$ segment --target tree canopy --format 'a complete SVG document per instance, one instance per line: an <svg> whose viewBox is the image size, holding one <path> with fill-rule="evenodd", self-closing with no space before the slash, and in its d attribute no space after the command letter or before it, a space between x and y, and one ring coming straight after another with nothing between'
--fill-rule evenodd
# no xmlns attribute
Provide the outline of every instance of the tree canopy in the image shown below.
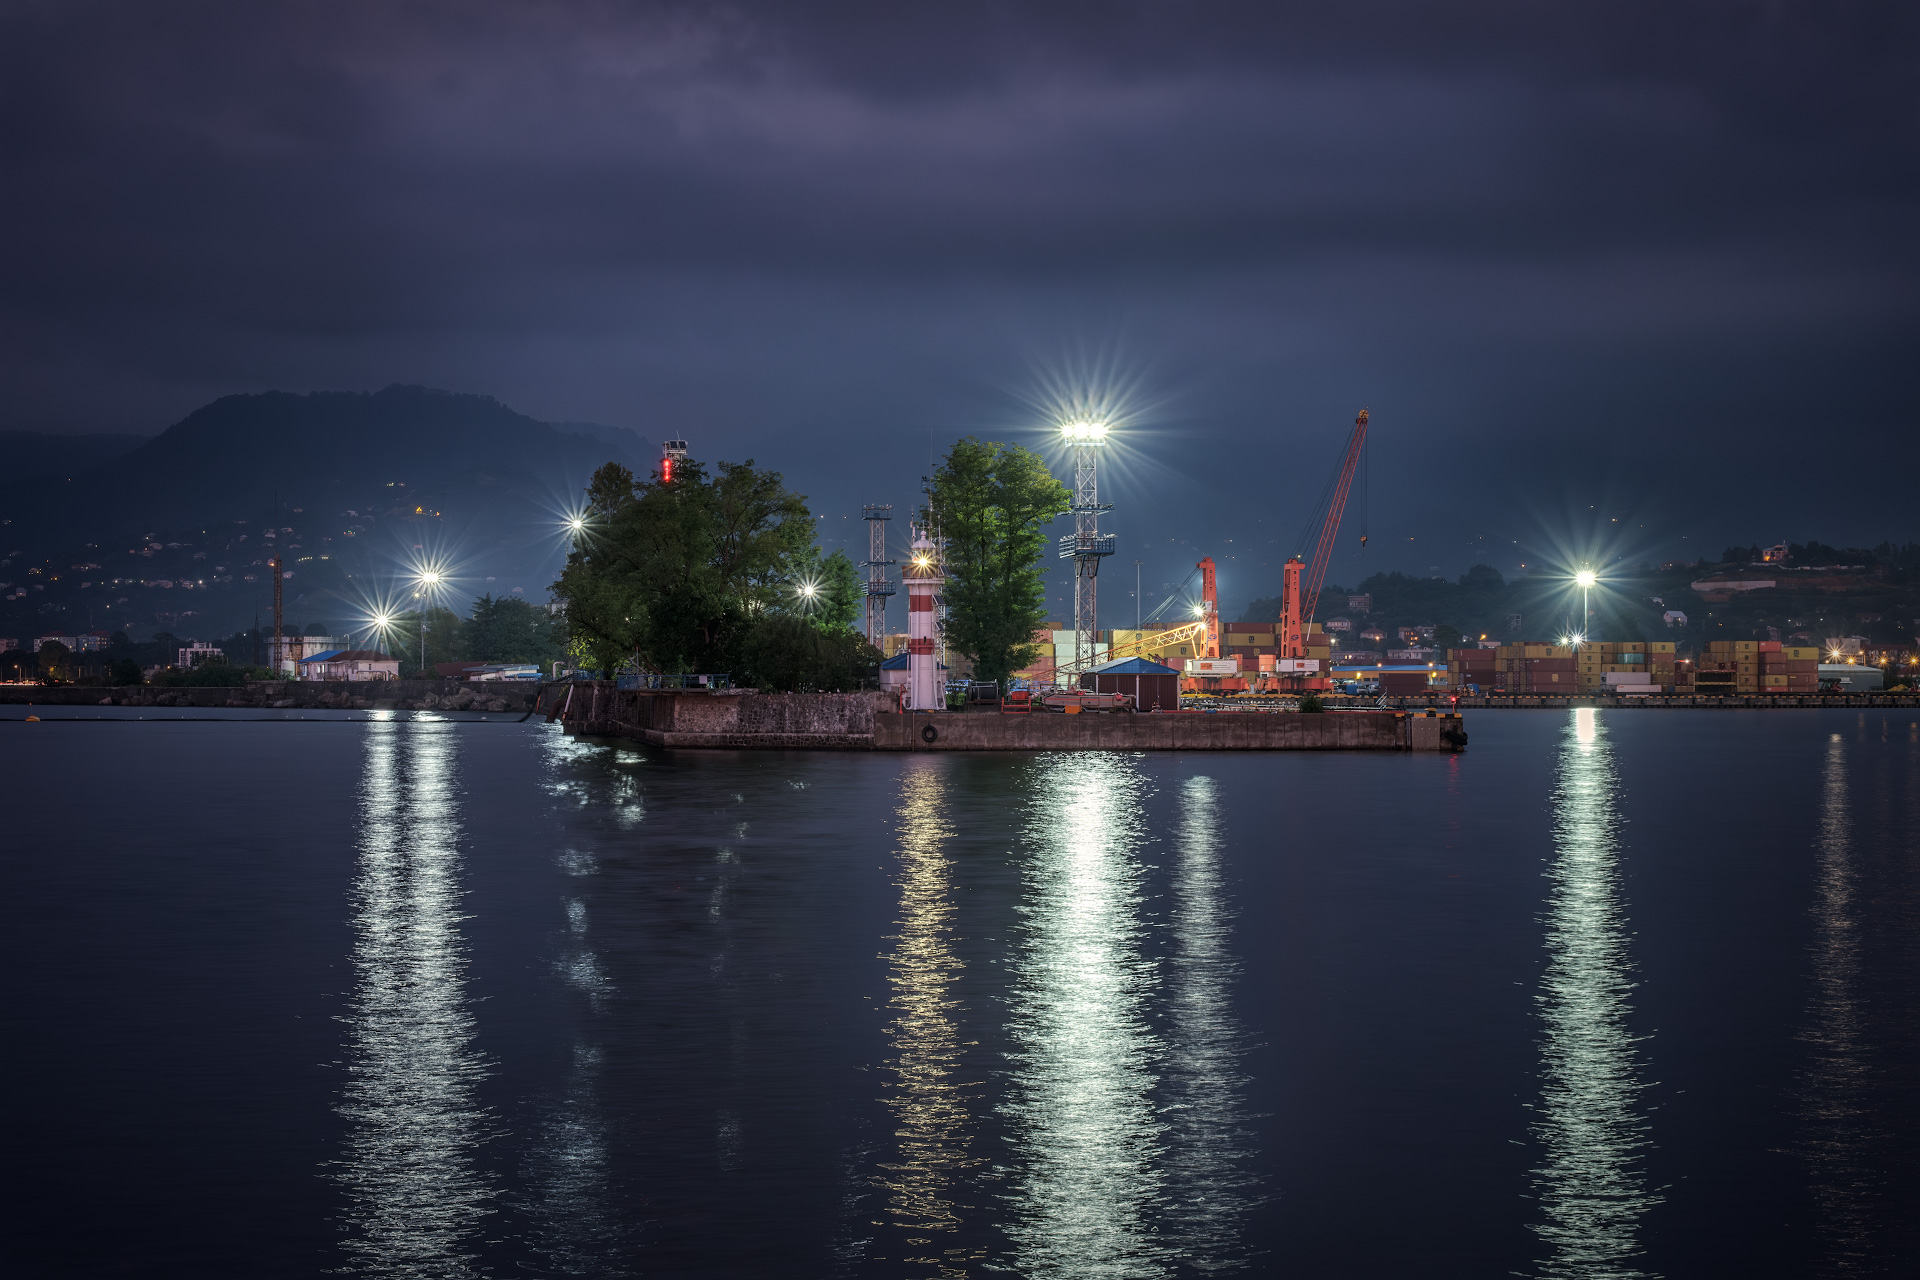
<svg viewBox="0 0 1920 1280"><path fill-rule="evenodd" d="M970 436L957 442L933 472L930 506L921 517L936 526L943 541L948 644L972 660L977 679L1002 681L1033 660L1032 634L1046 618L1044 581L1037 565L1049 546L1044 527L1071 507L1070 491L1050 473L1041 457L1020 446L980 441Z"/></svg>
<svg viewBox="0 0 1920 1280"><path fill-rule="evenodd" d="M871 678L879 656L850 630L860 599L858 574L844 551L823 556L814 543L814 522L803 497L786 489L780 474L745 463L720 462L714 472L691 459L675 467L673 481L637 480L625 468L611 462L595 473L587 490L590 514L555 588L563 598L571 651L582 666L611 671L630 661L652 672L725 672L769 689L851 688Z"/></svg>

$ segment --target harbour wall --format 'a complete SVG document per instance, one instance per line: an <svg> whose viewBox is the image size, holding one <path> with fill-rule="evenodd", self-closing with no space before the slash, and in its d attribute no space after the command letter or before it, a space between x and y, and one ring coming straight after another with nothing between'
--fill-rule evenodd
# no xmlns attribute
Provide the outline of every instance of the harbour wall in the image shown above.
<svg viewBox="0 0 1920 1280"><path fill-rule="evenodd" d="M145 685L110 687L62 685L44 686L0 685L0 705L310 709L381 709L471 711L526 713L534 708L538 686L530 682L494 682L474 683L452 680L400 680L396 681L258 681L239 687L174 687Z"/></svg>
<svg viewBox="0 0 1920 1280"><path fill-rule="evenodd" d="M1034 713L1013 715L984 711L899 714L890 694L768 694L741 692L616 690L604 684L581 684L567 692L549 688L543 708L574 734L627 739L665 747L934 751L1122 750L1325 750L1448 751L1464 745L1463 722L1456 713L1383 711L1247 714Z"/></svg>

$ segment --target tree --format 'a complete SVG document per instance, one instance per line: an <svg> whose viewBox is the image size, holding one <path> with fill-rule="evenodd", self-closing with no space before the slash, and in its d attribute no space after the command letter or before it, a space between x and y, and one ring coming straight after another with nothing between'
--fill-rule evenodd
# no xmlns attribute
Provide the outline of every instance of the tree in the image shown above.
<svg viewBox="0 0 1920 1280"><path fill-rule="evenodd" d="M950 645L971 659L978 679L1002 682L1034 658L1033 632L1045 619L1045 587L1038 565L1048 546L1043 527L1070 508L1070 491L1050 474L1042 458L1023 447L982 441L969 437L958 441L934 471L930 507L921 514L931 524L936 517L944 543L945 601L948 611L947 635Z"/></svg>
<svg viewBox="0 0 1920 1280"><path fill-rule="evenodd" d="M813 522L802 497L786 489L779 474L744 463L721 463L711 479L703 464L690 460L676 467L673 482L636 482L626 469L611 463L597 471L587 491L592 515L554 588L565 600L570 649L582 664L610 671L630 659L650 671L737 671L745 635L756 617L792 608L799 571L813 559Z"/></svg>
<svg viewBox="0 0 1920 1280"><path fill-rule="evenodd" d="M56 640L49 640L40 645L36 656L38 668L44 681L53 681L67 679L70 668L71 651L65 644Z"/></svg>
<svg viewBox="0 0 1920 1280"><path fill-rule="evenodd" d="M129 686L142 684L144 680L143 670L139 663L131 659L121 659L111 662L108 669L108 677L110 684L117 686Z"/></svg>
<svg viewBox="0 0 1920 1280"><path fill-rule="evenodd" d="M436 663L458 661L462 620L456 612L444 606L431 606L425 612L427 630L425 664L421 662L421 612L416 610L394 615L390 630L381 639L381 649L400 660L402 675L417 674Z"/></svg>
<svg viewBox="0 0 1920 1280"><path fill-rule="evenodd" d="M845 692L875 684L882 655L848 626L825 630L803 615L767 614L757 619L744 638L739 670L744 680L759 689L784 692Z"/></svg>
<svg viewBox="0 0 1920 1280"><path fill-rule="evenodd" d="M822 559L817 548L811 548L811 558L798 570L801 584L812 587L811 594L804 594L799 602L801 610L816 627L829 632L851 629L860 615L863 598L863 585L855 565L843 550L837 550Z"/></svg>
<svg viewBox="0 0 1920 1280"><path fill-rule="evenodd" d="M1463 639L1461 631L1453 625L1443 623L1436 626L1433 639L1436 647L1443 652L1459 648Z"/></svg>
<svg viewBox="0 0 1920 1280"><path fill-rule="evenodd" d="M491 663L532 663L544 666L561 656L564 638L549 612L524 600L510 596L494 597L490 593L475 600L470 616L460 627L457 647L462 660Z"/></svg>

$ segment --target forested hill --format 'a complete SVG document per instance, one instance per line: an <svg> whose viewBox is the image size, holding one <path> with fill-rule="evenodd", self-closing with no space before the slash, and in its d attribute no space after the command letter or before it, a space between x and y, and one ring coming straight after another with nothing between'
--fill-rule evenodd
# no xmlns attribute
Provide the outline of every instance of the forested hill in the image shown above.
<svg viewBox="0 0 1920 1280"><path fill-rule="evenodd" d="M84 434L72 435L27 431L0 431L0 466L9 483L55 477L62 480L125 455L147 442L151 437L128 434Z"/></svg>
<svg viewBox="0 0 1920 1280"><path fill-rule="evenodd" d="M395 580L426 559L448 571L454 596L512 592L541 601L565 557L560 521L598 466L616 460L643 474L652 464L654 449L634 431L586 424L544 424L488 397L397 385L375 393L271 393L222 397L132 451L89 468L23 481L9 474L0 494L0 636L105 626L195 628L198 635L237 629L270 603L262 529L276 522L296 575L288 585L299 618L332 621L353 611L372 583Z"/></svg>
<svg viewBox="0 0 1920 1280"><path fill-rule="evenodd" d="M495 513L517 520L526 501L577 492L595 467L610 459L644 467L651 450L636 433L574 425L563 429L516 412L490 397L395 385L379 392L270 393L224 397L192 413L170 429L118 458L67 475L9 482L0 492L0 517L7 520L8 551L117 538L198 523L265 518L276 495L287 506L366 506L402 484L416 504L442 510L451 521L472 518L505 500L514 510Z"/></svg>

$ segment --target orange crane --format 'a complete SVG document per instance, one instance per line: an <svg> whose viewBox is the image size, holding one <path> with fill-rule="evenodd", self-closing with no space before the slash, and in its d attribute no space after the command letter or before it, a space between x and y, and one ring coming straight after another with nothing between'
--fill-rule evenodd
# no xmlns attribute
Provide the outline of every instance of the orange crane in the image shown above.
<svg viewBox="0 0 1920 1280"><path fill-rule="evenodd" d="M1304 659L1306 625L1312 621L1336 541L1337 533L1366 438L1370 413L1363 409L1358 415L1340 468L1326 504L1325 515L1310 565L1303 565L1298 556L1290 557L1283 567L1282 612L1277 646L1280 659Z"/></svg>

